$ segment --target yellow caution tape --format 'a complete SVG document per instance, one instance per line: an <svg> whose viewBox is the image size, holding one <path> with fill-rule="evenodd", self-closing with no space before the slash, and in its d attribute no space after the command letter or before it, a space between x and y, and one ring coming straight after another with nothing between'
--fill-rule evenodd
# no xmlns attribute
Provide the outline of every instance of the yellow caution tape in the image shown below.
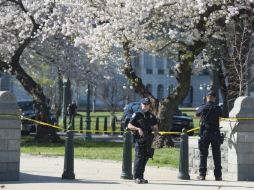
<svg viewBox="0 0 254 190"><path fill-rule="evenodd" d="M195 127L195 128L188 130L187 133L198 130L201 128L199 127Z"/></svg>
<svg viewBox="0 0 254 190"><path fill-rule="evenodd" d="M109 130L105 131L99 130L73 130L65 129L62 127L54 125L48 123L35 120L22 116L20 117L23 118L23 119L31 121L35 123L40 124L44 126L46 126L58 129L64 131L80 132L89 132L93 133L97 132L102 133L113 133L113 132L117 133L121 133L124 131L117 131Z"/></svg>
<svg viewBox="0 0 254 190"><path fill-rule="evenodd" d="M53 125L45 122L34 120L33 119L22 116L21 115L21 119L23 119L34 122L34 123L41 124L41 125L50 127L58 129L62 129L65 130L59 126Z"/></svg>
<svg viewBox="0 0 254 190"><path fill-rule="evenodd" d="M220 121L232 121L245 120L254 120L254 118L240 118L231 117L227 118L220 118Z"/></svg>
<svg viewBox="0 0 254 190"><path fill-rule="evenodd" d="M161 135L165 135L174 134L181 134L181 132L165 132L161 131L163 132L157 132Z"/></svg>
<svg viewBox="0 0 254 190"><path fill-rule="evenodd" d="M22 116L21 115L21 119L23 119L31 121L35 123L54 128L64 131L80 132L84 132L99 133L123 133L123 131L115 130L117 131L109 130L105 131L101 130L73 130L65 129L62 127L50 124L45 122L39 121L29 118ZM162 131L158 133L162 135L177 134L181 134L181 132L168 132ZM199 129L199 127L197 127L187 131L187 133L194 131Z"/></svg>

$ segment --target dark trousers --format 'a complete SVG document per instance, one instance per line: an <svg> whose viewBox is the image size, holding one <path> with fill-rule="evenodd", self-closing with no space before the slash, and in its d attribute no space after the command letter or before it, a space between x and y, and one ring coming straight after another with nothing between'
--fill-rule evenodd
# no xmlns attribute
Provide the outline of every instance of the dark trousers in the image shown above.
<svg viewBox="0 0 254 190"><path fill-rule="evenodd" d="M222 176L221 169L221 160L220 141L220 132L218 131L209 131L205 130L201 136L199 141L200 159L200 165L199 170L200 176L206 176L207 168L207 161L209 145L211 144L213 157L214 165L215 167L214 172L214 176L216 177L220 177Z"/></svg>
<svg viewBox="0 0 254 190"><path fill-rule="evenodd" d="M134 172L133 170L134 175L134 179L138 179L136 178L143 179L144 177L144 175L145 167L149 158L148 159L147 150L147 145L140 145L137 143L135 143L135 153L134 168Z"/></svg>

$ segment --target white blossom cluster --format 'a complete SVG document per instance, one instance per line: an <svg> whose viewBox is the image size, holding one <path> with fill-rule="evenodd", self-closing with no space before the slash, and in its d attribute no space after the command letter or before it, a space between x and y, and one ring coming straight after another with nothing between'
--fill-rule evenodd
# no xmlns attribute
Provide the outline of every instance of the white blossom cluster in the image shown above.
<svg viewBox="0 0 254 190"><path fill-rule="evenodd" d="M253 4L253 0L138 0L54 0L0 0L0 55L7 63L11 57L20 45L28 38L38 38L42 41L57 33L61 33L66 36L72 38L75 46L85 49L91 62L99 62L103 64L109 63L113 61L118 62L124 58L123 45L128 42L128 46L131 52L145 51L152 52L161 52L166 54L175 53L182 46L192 46L196 43L206 41L216 31L215 23L220 18L224 18L225 22L229 22L231 18L239 13L239 9L243 7L251 8ZM39 26L38 30L32 33L34 25L32 17L35 23ZM26 11L24 11L17 3L22 2ZM50 9L53 3L54 7Z"/></svg>
<svg viewBox="0 0 254 190"><path fill-rule="evenodd" d="M84 1L83 4L86 8L84 9L83 15L85 19L84 30L79 26L78 36L75 41L77 46L84 45L89 48L90 55L92 60L103 59L118 60L122 58L121 50L124 42L128 41L130 50L136 52L140 50L154 52L161 50L166 50L166 53L173 51L183 44L186 46L191 46L200 41L205 41L216 31L215 23L220 18L224 18L225 23L229 21L231 17L237 15L239 7L246 6L250 6L253 2L250 0L241 1L233 0L142 0L138 1L132 0L97 0L95 1Z"/></svg>
<svg viewBox="0 0 254 190"><path fill-rule="evenodd" d="M26 38L30 37L33 25L30 17L32 14L35 19L42 19L41 16L46 11L47 4L45 3L39 4L38 1L23 2L27 12L23 11L17 4L18 3L11 2L7 0L4 1L2 0L0 6L0 42L0 51L1 57L5 58L7 61L21 43L22 44ZM39 9L38 3L41 7ZM37 34L31 34L34 36Z"/></svg>

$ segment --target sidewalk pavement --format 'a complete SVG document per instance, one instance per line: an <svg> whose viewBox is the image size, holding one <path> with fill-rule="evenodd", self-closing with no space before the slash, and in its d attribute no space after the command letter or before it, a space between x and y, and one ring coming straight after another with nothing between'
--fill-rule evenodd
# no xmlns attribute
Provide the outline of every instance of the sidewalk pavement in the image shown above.
<svg viewBox="0 0 254 190"><path fill-rule="evenodd" d="M149 184L136 184L131 180L126 180L120 179L122 164L121 162L109 161L75 159L74 163L76 180L62 180L61 177L63 172L64 158L62 157L56 157L34 156L22 154L21 156L20 169L20 181L8 182L0 182L0 189L9 190L86 190L133 190L137 189L142 190L142 189L149 190L199 190L203 189L210 190L239 190L254 189L254 182L241 182L219 181L214 181L213 176L208 176L208 180L202 181L195 180L196 175L191 175L191 180L177 180L178 170L170 168L160 168L148 166L145 173L145 177L149 180Z"/></svg>

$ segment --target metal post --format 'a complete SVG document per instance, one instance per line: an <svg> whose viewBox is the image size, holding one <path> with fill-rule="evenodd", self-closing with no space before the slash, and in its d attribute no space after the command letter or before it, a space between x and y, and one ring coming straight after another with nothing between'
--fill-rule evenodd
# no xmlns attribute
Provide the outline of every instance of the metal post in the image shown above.
<svg viewBox="0 0 254 190"><path fill-rule="evenodd" d="M111 125L112 133L110 134L115 135L116 123L116 118L114 115L111 119Z"/></svg>
<svg viewBox="0 0 254 190"><path fill-rule="evenodd" d="M91 124L90 109L90 85L88 82L87 91L87 107L86 122L86 130L89 130L87 131L91 130ZM86 138L87 140L91 140L92 136L91 138L91 132L86 132Z"/></svg>
<svg viewBox="0 0 254 190"><path fill-rule="evenodd" d="M84 116L80 115L80 133L83 133L83 117Z"/></svg>
<svg viewBox="0 0 254 190"><path fill-rule="evenodd" d="M189 171L189 166L188 143L188 137L187 130L184 128L180 136L180 156L179 171L178 178L181 179L186 180L190 180Z"/></svg>
<svg viewBox="0 0 254 190"><path fill-rule="evenodd" d="M62 179L75 179L74 168L74 154L73 137L73 131L67 131L67 135L65 143L65 149L64 166L64 171L62 175ZM69 125L68 130L73 130L74 128L74 116L72 116L71 120L71 124Z"/></svg>
<svg viewBox="0 0 254 190"><path fill-rule="evenodd" d="M121 178L124 179L133 179L132 170L132 135L130 131L126 131L124 134L123 151L122 171Z"/></svg>
<svg viewBox="0 0 254 190"><path fill-rule="evenodd" d="M121 122L120 126L121 130L120 136L121 135L125 134L124 133L125 127L123 123Z"/></svg>
<svg viewBox="0 0 254 190"><path fill-rule="evenodd" d="M96 121L95 130L98 131L99 131L99 116L96 116ZM95 134L99 134L99 132L95 132Z"/></svg>
<svg viewBox="0 0 254 190"><path fill-rule="evenodd" d="M64 77L63 80L63 96L62 107L62 111L61 116L62 114L62 120L63 126L66 132L66 107L67 109L66 100L66 93L67 85L67 81Z"/></svg>
<svg viewBox="0 0 254 190"><path fill-rule="evenodd" d="M64 132L66 132L67 128L67 116L65 114L63 117L63 122Z"/></svg>
<svg viewBox="0 0 254 190"><path fill-rule="evenodd" d="M107 116L105 116L104 119L104 135L105 135L109 134L105 131L107 131Z"/></svg>

